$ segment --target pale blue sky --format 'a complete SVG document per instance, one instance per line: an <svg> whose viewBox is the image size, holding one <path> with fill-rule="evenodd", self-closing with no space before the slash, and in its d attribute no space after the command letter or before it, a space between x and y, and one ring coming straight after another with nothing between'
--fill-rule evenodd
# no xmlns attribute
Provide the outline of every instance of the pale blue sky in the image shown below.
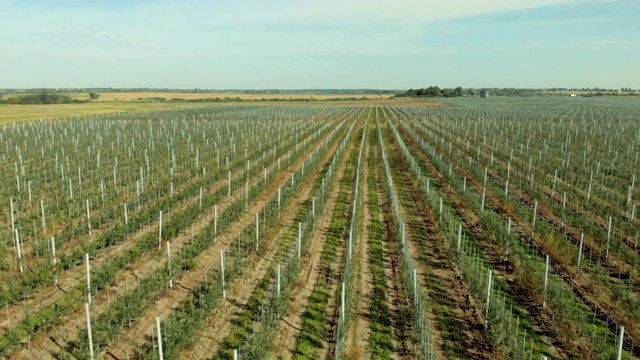
<svg viewBox="0 0 640 360"><path fill-rule="evenodd" d="M154 1L0 0L0 88L73 87L133 87L241 89L362 88L406 89L436 85L443 87L571 87L640 88L640 0L324 0Z"/></svg>

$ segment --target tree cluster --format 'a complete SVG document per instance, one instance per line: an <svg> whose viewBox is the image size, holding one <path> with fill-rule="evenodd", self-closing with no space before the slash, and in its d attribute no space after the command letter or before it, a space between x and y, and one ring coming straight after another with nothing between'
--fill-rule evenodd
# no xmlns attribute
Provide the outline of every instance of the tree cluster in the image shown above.
<svg viewBox="0 0 640 360"><path fill-rule="evenodd" d="M464 95L462 87L458 87L454 89L447 88L441 89L437 86L431 86L427 88L415 89L409 89L404 93L396 94L396 97L407 97L405 96L414 97L459 97Z"/></svg>
<svg viewBox="0 0 640 360"><path fill-rule="evenodd" d="M37 93L25 94L19 94L16 96L5 99L0 99L0 103L9 104L58 104L81 103L85 101L83 101L71 98L69 95L61 94L51 93L45 90L42 90Z"/></svg>

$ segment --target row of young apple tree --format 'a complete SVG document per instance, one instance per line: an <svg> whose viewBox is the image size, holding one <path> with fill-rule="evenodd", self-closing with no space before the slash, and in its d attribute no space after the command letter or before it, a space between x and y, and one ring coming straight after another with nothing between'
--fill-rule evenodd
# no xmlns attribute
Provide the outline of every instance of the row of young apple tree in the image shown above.
<svg viewBox="0 0 640 360"><path fill-rule="evenodd" d="M557 113L555 118L534 118L538 124L532 127L531 122L469 119L466 112L440 112L439 128L431 127L431 131L443 137L442 141L449 141L458 145L458 153L466 148L466 156L479 167L488 167L503 183L505 195L512 188L521 189L543 206L551 208L559 219L560 226L568 230L576 243L580 233L584 234L585 245L593 249L598 259L609 272L608 276L629 279L632 292L637 292L638 270L640 259L637 246L639 233L636 224L636 174L638 154L638 127L633 112L607 111L596 109L591 112L592 119L586 120L576 114L563 121L564 113ZM491 129L480 136L475 129L479 127ZM571 157L575 152L581 155L576 160ZM515 139L509 139L504 135L512 133ZM530 130L527 138L517 134L525 133ZM429 121L423 121L425 126L429 126ZM438 114L428 114L432 118Z"/></svg>
<svg viewBox="0 0 640 360"><path fill-rule="evenodd" d="M81 261L85 253L93 254L100 249L108 247L125 238L157 219L158 213L164 209L165 214L179 203L198 196L201 202L203 191L215 183L229 176L243 173L244 163L249 164L252 159L245 155L244 159L240 159L218 169L206 177L196 177L196 181L186 182L176 194L165 192L161 194L152 190L142 193L148 206L141 207L139 201L136 205L130 203L105 205L101 207L103 214L105 208L109 209L103 218L98 219L98 223L106 226L96 226L102 233L97 234L91 239L87 239L86 234L79 234L80 240L72 236L73 232L79 233L86 230L84 224L62 230L50 241L36 239L35 243L47 244L48 250L35 248L35 256L27 251L22 251L21 257L17 259L19 263L27 262L29 257L35 257L35 263L23 267L32 270L23 274L15 280L12 272L10 287L3 289L2 298L7 303L11 303L15 300L26 296L38 288L52 282L57 272L50 272L50 265L53 261L53 245L58 249L56 269L65 270L71 268ZM285 149L281 146L278 152L274 146L274 156L280 156ZM252 156L258 158L266 149L261 152L256 150ZM24 249L24 241L20 241L21 245L15 250ZM306 129L305 135L312 133L315 129ZM20 214L15 215L16 220L21 218ZM229 192L233 184L229 183ZM249 177L248 172L243 177ZM234 176L234 182L239 177ZM17 209L17 205L11 207ZM51 216L56 217L54 212ZM82 243L78 244L81 239Z"/></svg>
<svg viewBox="0 0 640 360"><path fill-rule="evenodd" d="M591 355L609 356L620 348L622 338L609 331L606 324L596 320L596 313L591 314L583 306L580 298L574 295L571 286L564 281L562 274L557 271L562 267L549 261L548 255L524 234L516 234L512 229L512 220L491 206L487 197L487 182L480 188L472 185L470 180L457 173L459 164L449 163L426 139L435 139L418 127L414 119L403 117L402 127L436 167L450 186L455 188L459 197L465 199L472 207L480 219L480 224L490 232L501 247L505 259L515 266L519 274L539 274L541 275L527 277L527 290L538 291L543 308L551 309L554 316L554 323L549 325L557 331L564 329L571 329L585 338L589 338L588 351ZM457 228L453 225L448 227L450 237L464 243L462 228L459 223ZM535 227L535 219L529 219L533 222L531 229L540 232L540 227ZM513 223L519 227L526 225ZM606 317L604 321L612 321ZM556 272L551 275L550 270ZM621 334L625 331L621 328Z"/></svg>
<svg viewBox="0 0 640 360"><path fill-rule="evenodd" d="M351 125L332 158L330 163L317 178L313 185L311 201L305 201L306 207L301 207L297 214L296 221L285 235L289 240L282 244L283 251L279 253L272 279L266 291L266 298L257 314L257 320L246 339L238 349L240 357L254 359L265 358L271 349L269 345L275 329L284 311L289 304L292 287L301 269L300 258L307 253L311 236L316 229L317 219L323 211L330 194L329 190L335 176L335 170L344 151L352 137L362 111L359 109Z"/></svg>
<svg viewBox="0 0 640 360"><path fill-rule="evenodd" d="M360 201L359 190L366 179L360 175L362 167L361 162L366 137L368 121L371 116L372 108L369 108L364 124L355 165L355 181L352 186L352 196L353 200L350 215L348 219L349 223L347 248L340 285L340 299L339 314L334 336L335 340L335 360L340 359L343 352L346 334L354 318L355 314L353 287L353 282L352 265L354 243L358 237L356 224L362 216Z"/></svg>
<svg viewBox="0 0 640 360"><path fill-rule="evenodd" d="M4 198L7 200L7 206L2 208L6 211L6 220L11 219L11 234L6 238L12 238L16 230L20 229L20 245L27 251L23 251L23 256L28 256L34 254L36 258L47 253L42 248L50 245L48 239L43 239L35 236L40 234L40 230L35 228L42 222L42 233L46 234L46 226L48 222L53 229L64 225L64 230L56 230L57 235L58 247L61 250L68 239L72 236L82 237L86 235L89 229L87 225L91 224L92 217L95 225L99 228L101 224L108 224L116 216L120 217L123 209L114 205L121 205L122 199L117 199L118 204L111 204L107 207L105 203L105 183L110 184L104 179L97 180L95 176L104 176L104 168L101 174L97 171L86 170L84 175L79 175L79 183L85 185L80 189L84 190L91 185L87 184L96 184L90 188L91 194L80 198L70 204L68 216L67 215L65 206L59 207L60 199L65 199L64 190L61 195L59 190L63 190L67 183L64 179L64 170L62 170L62 181L58 187L54 180L48 181L47 179L51 178L51 173L59 169L56 165L54 171L45 165L54 163L50 158L37 159L37 154L28 154L32 157L27 157L26 151L17 150L21 162L25 162L30 166L28 174L33 178L30 182L34 183L34 187L41 190L37 196L41 198L40 206L36 206L32 201L25 202L25 199L20 200L20 192L14 193L10 187L4 189L7 194ZM140 178L138 179L136 174L133 178L134 188L129 190L132 192L135 188L137 202L139 203L141 190L144 191L145 184L150 182L149 177L153 178L153 175L169 175L174 176L173 166L168 174L165 170L165 165L161 163L163 156L155 156L154 158L158 164L158 169L151 174L147 174L146 179L142 167L140 173ZM131 174L137 171L137 167L130 171L126 168L134 168L130 164L134 163L136 159L130 158L120 159L120 165L117 165L119 156L115 155L115 161L116 165L113 167L119 180L123 178L122 174ZM174 187L167 182L159 187L150 189L145 192L146 197L151 197L156 198L162 195ZM100 134L116 133L117 131L108 126L95 129L92 126L91 130L96 131ZM100 145L93 141L93 151L98 153L96 167L100 167ZM145 131L139 129L139 126L131 125L126 133L142 133ZM94 163L89 159L80 159L79 163L85 166L85 169L90 167ZM58 149L53 147L54 142L51 142L49 150L58 158ZM145 148L145 154L147 166L146 171L149 172L149 157ZM18 135L23 133L26 137L35 130L29 129L32 131L18 131ZM188 183L189 176L188 177L174 179L183 183ZM86 133L80 133L77 138L90 138L90 135ZM70 229L70 225L64 224L59 224L63 222L72 224L76 222L76 226ZM101 213L105 212L105 209L109 209L106 217L101 217ZM40 169L33 169L38 164L42 164L44 168ZM100 208L93 211L94 204L100 204ZM69 129L64 128L65 133L75 130L75 128ZM52 208L51 200L55 200L56 208ZM33 249L29 249L30 245L40 245ZM137 153L131 151L131 147L129 147L129 155ZM13 137L8 137L6 143L8 144ZM69 161L69 155L66 155L67 163L67 168ZM82 151L81 154L76 154L76 157L82 158ZM203 167L202 173L206 173L206 168ZM64 155L64 146L60 152ZM42 147L42 153L44 157L44 147ZM23 164L22 171L24 173L25 166ZM70 211L73 204L73 209L78 211ZM172 154L175 150L173 147L171 150ZM10 134L17 138L15 133ZM37 135L34 140L37 144ZM113 149L113 140L110 145ZM20 127L26 127L29 125L23 125ZM79 165L77 169L82 169ZM44 180L45 184L40 183ZM91 152L91 146L88 151ZM6 153L3 157L6 159ZM175 164L175 155L173 158ZM135 209L129 209L131 212ZM218 151L217 145L215 150ZM6 167L7 161L4 162ZM31 123L31 127L35 126ZM92 177L88 175L96 175ZM31 226L33 222L33 229ZM11 210L10 214L7 213ZM55 129L61 131L61 129Z"/></svg>
<svg viewBox="0 0 640 360"><path fill-rule="evenodd" d="M162 237L170 238L195 219L199 211L203 206L210 207L211 203L210 199L221 196L227 191L218 191L210 197L206 197L205 204L201 201L176 214L176 219L165 224L164 235L156 236L146 236L143 240L138 242L135 247L131 248L121 256L108 263L107 269L101 267L97 270L99 274L94 275L94 291L101 288L100 282L105 284L109 282L118 271L149 249L153 248L153 244L162 243ZM15 325L9 331L17 336L7 336L8 339L17 339L22 338L22 333L42 329L49 327L48 323L57 321L66 308L70 307L69 299L74 297L67 299L55 299L54 303L49 306L41 308L38 312L24 321L24 325L22 329ZM37 319L38 326L32 327L33 319ZM330 125L326 124L324 128L329 129ZM192 220L179 218L185 216ZM75 289L69 294L76 294ZM234 179L234 181L243 182L238 179ZM199 195L201 200L202 192L200 191ZM157 212L153 218L157 217ZM43 319L50 320L45 322Z"/></svg>
<svg viewBox="0 0 640 360"><path fill-rule="evenodd" d="M233 355L252 358L263 358L269 349L268 343L273 329L289 298L290 285L296 275L300 257L305 251L307 240L312 229L316 211L321 211L329 192L324 189L329 185L335 164L335 160L346 144L347 136L342 141L319 187L311 201L311 207L305 215L280 243L270 245L278 248L275 261L252 295L261 297L257 302L250 299L247 304L261 304L251 309L252 315L251 325L237 348L231 349L222 346L228 341L224 341L218 349L217 356L221 358L229 358ZM216 298L225 296L225 288L238 273L239 269L236 265L234 272L228 274L226 267L230 264L241 264L248 254L260 251L260 240L264 241L265 229L274 227L282 209L302 190L298 186L304 182L305 176L310 177L315 167L322 163L317 160L325 157L326 150L336 134L342 133L343 120L325 141L321 147L305 161L297 171L293 173L291 179L270 198L256 215L256 222L247 226L231 244L227 252L221 252L220 270L212 270L211 281L207 288L203 289L200 296L209 300L202 301L203 309L190 307L185 304L176 311L180 314L172 316L191 320L180 325L168 318L171 334L165 333L166 338L163 342L165 353L176 354L188 343L189 335L194 332L213 309ZM147 358L156 358L153 342L145 348ZM288 236L295 232L297 237ZM198 342L193 345L197 348ZM353 124L348 132L350 134Z"/></svg>
<svg viewBox="0 0 640 360"><path fill-rule="evenodd" d="M609 316L613 322L626 326L630 336L627 345L633 347L638 336L637 319L639 315L637 301L635 297L638 288L637 279L634 279L634 270L638 265L638 257L634 251L613 236L611 217L599 234L589 237L589 229L599 228L599 225L584 227L585 213L572 217L564 215L571 212L565 208L569 202L566 191L561 202L547 207L547 197L536 191L536 182L529 183L525 186L519 187L508 182L508 174L519 172L508 164L500 167L498 161L491 160L491 165L481 172L482 164L471 160L471 156L458 147L457 151L448 151L450 157L456 161L459 166L464 167L478 179L487 178L494 181L484 180L487 190L497 195L518 217L530 224L533 232L551 241L537 241L551 257L559 263L558 269L571 273L571 282L579 296L584 298L587 305L602 314L602 319L609 322ZM439 138L432 128L426 129L426 122L421 123L429 133L433 139ZM507 181L495 175L501 173L506 173ZM577 217L584 218L579 222L572 222ZM591 218L590 222L597 223L597 218Z"/></svg>
<svg viewBox="0 0 640 360"><path fill-rule="evenodd" d="M399 244L401 251L401 257L400 261L402 274L402 284L410 298L413 324L417 332L419 353L421 359L435 359L435 354L434 343L432 335L430 332L427 317L428 307L427 303L428 299L421 286L418 285L418 277L413 258L409 252L405 232L405 223L399 207L397 193L393 181L386 153L380 124L376 114L376 124L387 189L387 196L393 212L395 223L398 228L399 239L395 239Z"/></svg>
<svg viewBox="0 0 640 360"><path fill-rule="evenodd" d="M255 220L246 226L241 231L228 246L227 253L221 254L221 264L242 262L247 254L263 249L260 242L264 241L265 229L273 227L282 209L295 194L298 187L306 173L311 173L316 161L325 149L336 133L344 123L343 119L338 127L333 127L331 135L323 142L322 147L317 149L299 168L291 174L291 181L287 180L283 187L278 189L255 216ZM198 328L203 320L203 316L193 316L188 317L193 320L185 323L174 332L182 342L189 338L193 331ZM216 277L214 268L209 267L207 271L212 274L212 283L217 280L223 295L225 284L232 280L226 273L222 268ZM175 352L179 350L181 346L172 346L175 341L169 340L165 343L169 351ZM183 311L190 311L194 309L182 306ZM202 289L204 291L211 291L215 288ZM209 309L214 304L210 303L207 307ZM237 216L234 223L238 224ZM254 199L253 194L249 195Z"/></svg>
<svg viewBox="0 0 640 360"><path fill-rule="evenodd" d="M196 197L198 186L187 187L173 198L166 197L141 213L141 218L132 213L131 217L127 217L127 208L124 204L124 221L120 221L113 227L98 235L94 242L84 242L84 247L77 244L74 248L66 249L58 244L57 265L55 253L55 239L51 241L52 247L51 255L44 259L35 270L25 272L17 281L7 282L3 294L6 301L7 313L9 313L9 303L14 299L18 299L26 296L53 281L58 273L57 269L62 270L72 267L73 262L67 260L74 257L84 259L84 253L91 253L93 259L97 254L93 252L116 243L110 243L109 239L123 239L128 237L128 233L136 223L142 226L144 220L148 223L158 218L158 211L173 207L182 200ZM172 225L181 221L165 223L165 236L177 232ZM119 246L131 251L132 241ZM202 208L202 185L199 190L200 201L197 207ZM199 210L192 206L191 211L185 212L195 214ZM54 263L54 272L50 269L51 263ZM217 191L217 196L221 195L222 191ZM55 299L45 299L46 303ZM6 322L10 326L11 320ZM118 206L121 210L123 206ZM16 319L12 319L15 324Z"/></svg>

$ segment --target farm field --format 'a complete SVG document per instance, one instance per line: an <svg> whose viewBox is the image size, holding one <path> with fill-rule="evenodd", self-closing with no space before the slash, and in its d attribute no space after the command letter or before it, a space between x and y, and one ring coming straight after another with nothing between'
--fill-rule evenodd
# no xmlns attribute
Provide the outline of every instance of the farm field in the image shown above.
<svg viewBox="0 0 640 360"><path fill-rule="evenodd" d="M629 359L640 359L640 230L638 225L640 129L640 104L633 98L446 98L441 106L418 100L388 100L327 104L229 104L102 114L75 114L72 118L26 121L20 116L3 118L0 128L2 163L0 198L0 359L335 359Z"/></svg>

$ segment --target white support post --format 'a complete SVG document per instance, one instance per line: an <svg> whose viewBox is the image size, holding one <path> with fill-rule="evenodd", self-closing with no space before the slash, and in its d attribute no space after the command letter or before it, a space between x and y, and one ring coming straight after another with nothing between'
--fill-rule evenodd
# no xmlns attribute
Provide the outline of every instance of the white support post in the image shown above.
<svg viewBox="0 0 640 360"><path fill-rule="evenodd" d="M606 244L606 255L608 258L609 254L609 247L611 235L612 221L612 216L609 216L608 221L607 241Z"/></svg>
<svg viewBox="0 0 640 360"><path fill-rule="evenodd" d="M340 318L342 323L344 323L345 319L345 295L345 284L343 281L341 284L341 299Z"/></svg>
<svg viewBox="0 0 640 360"><path fill-rule="evenodd" d="M128 227L128 212L127 203L124 203L124 210L125 222L125 226Z"/></svg>
<svg viewBox="0 0 640 360"><path fill-rule="evenodd" d="M544 280L543 299L543 305L542 303L543 310L546 306L546 298L548 282L549 264L549 255L545 255L545 275Z"/></svg>
<svg viewBox="0 0 640 360"><path fill-rule="evenodd" d="M41 209L41 218L42 222L43 234L46 233L46 226L45 217L44 208L44 204L43 200L40 201Z"/></svg>
<svg viewBox="0 0 640 360"><path fill-rule="evenodd" d="M581 233L579 248L578 258L577 265L577 270L580 271L582 255L583 248L584 234L585 233Z"/></svg>
<svg viewBox="0 0 640 360"><path fill-rule="evenodd" d="M228 174L228 196L232 195L231 194L231 172L229 169Z"/></svg>
<svg viewBox="0 0 640 360"><path fill-rule="evenodd" d="M298 258L301 258L301 247L302 229L302 224L303 223L299 222L298 227Z"/></svg>
<svg viewBox="0 0 640 360"><path fill-rule="evenodd" d="M457 250L459 253L461 248L462 234L462 226L463 225L459 224L458 229Z"/></svg>
<svg viewBox="0 0 640 360"><path fill-rule="evenodd" d="M418 293L417 282L418 284L417 277L417 271L415 267L413 269L413 284L414 302L417 303L418 301Z"/></svg>
<svg viewBox="0 0 640 360"><path fill-rule="evenodd" d="M622 350L623 345L624 335L624 326L619 326L619 331L617 345L617 353L616 358L617 360L621 360L623 349Z"/></svg>
<svg viewBox="0 0 640 360"><path fill-rule="evenodd" d="M162 233L162 211L160 211L159 214L159 222L158 245L158 249L161 249Z"/></svg>
<svg viewBox="0 0 640 360"><path fill-rule="evenodd" d="M87 294L88 304L91 304L91 296L90 277L90 271L89 254L85 252L85 265L86 269L87 289Z"/></svg>
<svg viewBox="0 0 640 360"><path fill-rule="evenodd" d="M86 199L86 212L87 220L88 224L89 234L91 234L91 225L90 214L90 210L89 199Z"/></svg>
<svg viewBox="0 0 640 360"><path fill-rule="evenodd" d="M217 243L217 228L218 208L218 204L215 204L214 207L214 232L215 240Z"/></svg>
<svg viewBox="0 0 640 360"><path fill-rule="evenodd" d="M90 315L89 303L85 303L86 321L87 321L88 337L89 346L90 358L92 360L94 360L94 354L92 336L91 326Z"/></svg>
<svg viewBox="0 0 640 360"><path fill-rule="evenodd" d="M13 197L12 199L11 197L10 202L11 220L12 232L15 232L15 223L14 212L14 208Z"/></svg>
<svg viewBox="0 0 640 360"><path fill-rule="evenodd" d="M352 259L352 250L353 236L353 232L351 228L349 231L349 235L348 252L348 258L350 262Z"/></svg>
<svg viewBox="0 0 640 360"><path fill-rule="evenodd" d="M156 317L157 336L158 340L159 360L163 360L163 350L162 343L161 328L160 321L159 317Z"/></svg>
<svg viewBox="0 0 640 360"><path fill-rule="evenodd" d="M225 274L224 255L224 251L222 250L220 250L221 264L221 278L222 286L223 298L226 298L225 279Z"/></svg>
<svg viewBox="0 0 640 360"><path fill-rule="evenodd" d="M281 266L279 263L277 266L277 295L280 296L281 290Z"/></svg>
<svg viewBox="0 0 640 360"><path fill-rule="evenodd" d="M482 199L481 206L481 211L484 211L485 199L486 192L486 188L483 187Z"/></svg>
<svg viewBox="0 0 640 360"><path fill-rule="evenodd" d="M256 213L255 223L256 241L256 252L258 251L259 245L259 213Z"/></svg>
<svg viewBox="0 0 640 360"><path fill-rule="evenodd" d="M18 229L14 229L14 235L17 253L18 257L19 264L19 268L21 275L24 271L22 261L22 257L21 246L20 242Z"/></svg>
<svg viewBox="0 0 640 360"><path fill-rule="evenodd" d="M171 257L170 242L168 241L166 242L167 250L167 264L169 276L169 287L171 288L173 287L171 269Z"/></svg>
<svg viewBox="0 0 640 360"><path fill-rule="evenodd" d="M491 290L492 286L492 270L489 270L488 274L487 291L486 303L485 316L485 325L489 324L488 323L488 315L490 303Z"/></svg>
<svg viewBox="0 0 640 360"><path fill-rule="evenodd" d="M54 268L57 262L56 255L55 238L53 237L51 237L52 259L52 263Z"/></svg>

